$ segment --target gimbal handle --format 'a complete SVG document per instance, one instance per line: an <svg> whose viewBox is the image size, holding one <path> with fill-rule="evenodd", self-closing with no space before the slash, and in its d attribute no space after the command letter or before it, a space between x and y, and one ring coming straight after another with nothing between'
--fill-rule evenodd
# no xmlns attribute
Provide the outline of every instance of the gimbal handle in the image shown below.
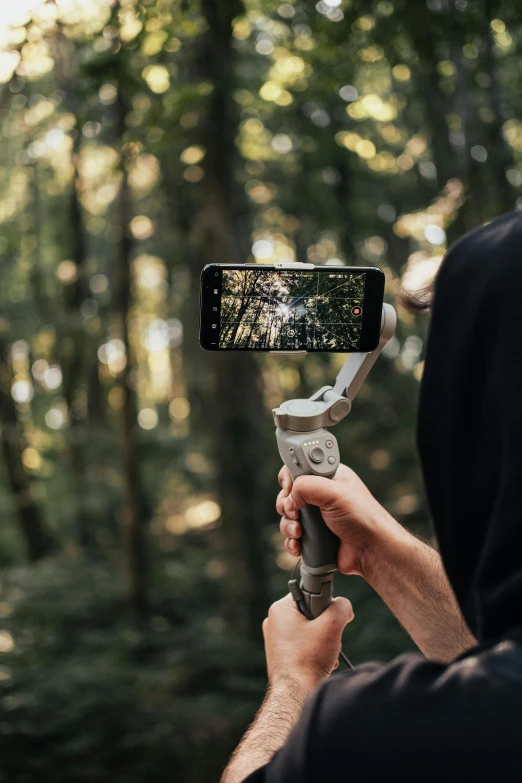
<svg viewBox="0 0 522 783"><path fill-rule="evenodd" d="M273 410L278 445L281 457L289 469L293 480L302 475L316 475L328 478L333 478L340 463L340 456L336 440L326 427L331 427L347 416L351 409L351 403L383 348L394 333L396 322L396 314L392 305L384 304L383 309L380 343L372 353L350 355L338 375L334 387L325 386L310 398L290 400ZM307 506L300 511L300 520L302 527L301 552L301 584L294 596L302 612L311 619L320 615L333 599L333 576L336 569L339 540L326 525L318 508L313 506Z"/></svg>
<svg viewBox="0 0 522 783"><path fill-rule="evenodd" d="M324 567L325 564L336 564L340 540L325 524L319 508L312 505L307 505L300 510L299 516L302 529L301 546L301 557L304 564L312 569Z"/></svg>
<svg viewBox="0 0 522 783"><path fill-rule="evenodd" d="M337 562L339 539L326 525L317 506L308 505L300 510L300 520L302 528L301 549L301 600L296 601L301 611L312 618L318 616L331 602L333 595L333 575L337 568ZM315 475L327 478L333 478L339 465L340 457L336 439L326 428L322 427L306 432L300 432L293 430L284 430L277 427L276 436L281 456L288 468L293 481L300 476ZM307 400L299 401L294 399L292 409L306 407L311 403Z"/></svg>

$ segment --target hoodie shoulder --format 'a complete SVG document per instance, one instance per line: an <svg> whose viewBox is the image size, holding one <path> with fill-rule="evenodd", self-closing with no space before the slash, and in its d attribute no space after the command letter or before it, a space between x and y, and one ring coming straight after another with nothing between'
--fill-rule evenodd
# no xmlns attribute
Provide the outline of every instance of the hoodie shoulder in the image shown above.
<svg viewBox="0 0 522 783"><path fill-rule="evenodd" d="M312 698L286 744L263 771L262 781L269 783L317 783L324 780L349 780L353 783L399 779L403 783L452 781L496 779L504 782L522 778L522 760L517 751L522 724L522 691L510 695L510 685L494 677L481 665L464 660L449 665L429 662L420 655L407 654L387 664L366 664L349 673L332 677Z"/></svg>

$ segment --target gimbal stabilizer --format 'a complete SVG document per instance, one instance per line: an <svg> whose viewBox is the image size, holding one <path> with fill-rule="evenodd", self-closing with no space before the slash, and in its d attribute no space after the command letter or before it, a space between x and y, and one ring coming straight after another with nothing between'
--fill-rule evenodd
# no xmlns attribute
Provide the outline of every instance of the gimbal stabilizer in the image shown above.
<svg viewBox="0 0 522 783"><path fill-rule="evenodd" d="M352 402L381 351L395 331L396 313L391 305L385 304L383 308L380 343L373 352L350 354L338 375L334 387L325 386L308 399L296 399L287 401L273 411L279 452L294 481L298 476L310 474L333 479L339 465L340 457L336 439L326 428L335 425L349 414ZM331 602L333 595L333 577L337 567L338 539L327 527L317 507L307 506L300 511L300 521L302 526L301 555L302 560L300 590L292 591L300 610L310 619L317 617Z"/></svg>

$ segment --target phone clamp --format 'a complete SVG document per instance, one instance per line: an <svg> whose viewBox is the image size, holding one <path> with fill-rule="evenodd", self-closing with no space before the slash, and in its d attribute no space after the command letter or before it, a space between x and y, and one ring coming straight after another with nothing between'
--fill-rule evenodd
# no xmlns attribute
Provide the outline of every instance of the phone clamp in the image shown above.
<svg viewBox="0 0 522 783"><path fill-rule="evenodd" d="M382 313L380 342L373 352L350 354L339 372L334 386L325 386L309 398L288 400L273 410L279 452L294 481L300 476L313 475L333 479L341 461L336 438L328 429L342 420L350 413L352 402L380 353L394 333L396 324L396 312L390 304L384 304ZM302 529L301 548L301 578L299 590L296 582L290 590L301 612L309 619L317 618L333 599L333 578L337 567L338 539L326 525L317 506L306 506L299 512Z"/></svg>

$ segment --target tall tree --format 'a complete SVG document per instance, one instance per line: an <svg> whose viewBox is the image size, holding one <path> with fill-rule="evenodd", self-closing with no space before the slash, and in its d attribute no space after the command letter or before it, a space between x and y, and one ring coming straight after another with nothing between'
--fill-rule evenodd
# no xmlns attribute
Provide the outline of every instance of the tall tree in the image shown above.
<svg viewBox="0 0 522 783"><path fill-rule="evenodd" d="M207 402L207 416L212 409L213 432L212 436L216 473L217 494L222 511L222 547L227 566L225 596L225 613L231 627L257 635L266 612L267 594L263 533L266 524L267 502L259 483L259 476L262 471L264 442L262 418L265 410L261 389L261 376L259 366L253 354L220 352L209 358L215 373L215 386ZM207 150L205 185L197 221L204 231L200 260L201 265L212 263L241 263L245 261L246 248L241 243L237 224L241 201L234 177L238 164L238 153L234 141L238 125L237 106L234 100L236 56L232 41L232 21L244 11L240 2L218 4L210 0L203 0L202 11L208 26L201 48L202 75L213 84L202 132L202 143Z"/></svg>
<svg viewBox="0 0 522 783"><path fill-rule="evenodd" d="M135 441L137 422L136 375L136 362L129 332L129 319L132 303L132 258L133 242L130 232L130 224L132 217L132 200L128 179L128 148L125 144L126 118L129 111L127 85L124 63L121 57L119 61L118 97L116 105L121 177L120 189L116 204L119 233L115 262L116 282L113 294L113 307L117 317L120 337L124 345L125 363L118 376L117 382L121 397L118 403L121 452L125 495L123 511L123 534L131 602L136 613L143 613L148 606L147 583L147 545L145 528L143 496L140 468Z"/></svg>
<svg viewBox="0 0 522 783"><path fill-rule="evenodd" d="M23 464L22 455L25 446L24 437L11 391L13 376L10 362L8 345L3 335L0 335L0 445L7 479L28 559L32 561L37 561L56 548L56 540L44 520L42 511L35 499L32 491L30 479Z"/></svg>
<svg viewBox="0 0 522 783"><path fill-rule="evenodd" d="M86 334L80 306L88 298L87 253L87 241L84 216L80 198L81 183L79 170L82 144L82 109L81 90L74 86L80 83L77 63L79 59L77 49L60 27L54 38L56 79L64 95L64 106L76 119L77 127L72 135L71 170L67 209L69 217L60 247L76 266L76 275L61 290L62 310L58 325L57 358L63 372L63 391L68 413L68 425L67 437L75 505L75 517L78 543L85 548L92 547L94 540L93 522L88 511L88 491L87 486L88 458L86 454L89 432L86 422L89 412L88 370L92 363L93 355L97 365L96 347Z"/></svg>

